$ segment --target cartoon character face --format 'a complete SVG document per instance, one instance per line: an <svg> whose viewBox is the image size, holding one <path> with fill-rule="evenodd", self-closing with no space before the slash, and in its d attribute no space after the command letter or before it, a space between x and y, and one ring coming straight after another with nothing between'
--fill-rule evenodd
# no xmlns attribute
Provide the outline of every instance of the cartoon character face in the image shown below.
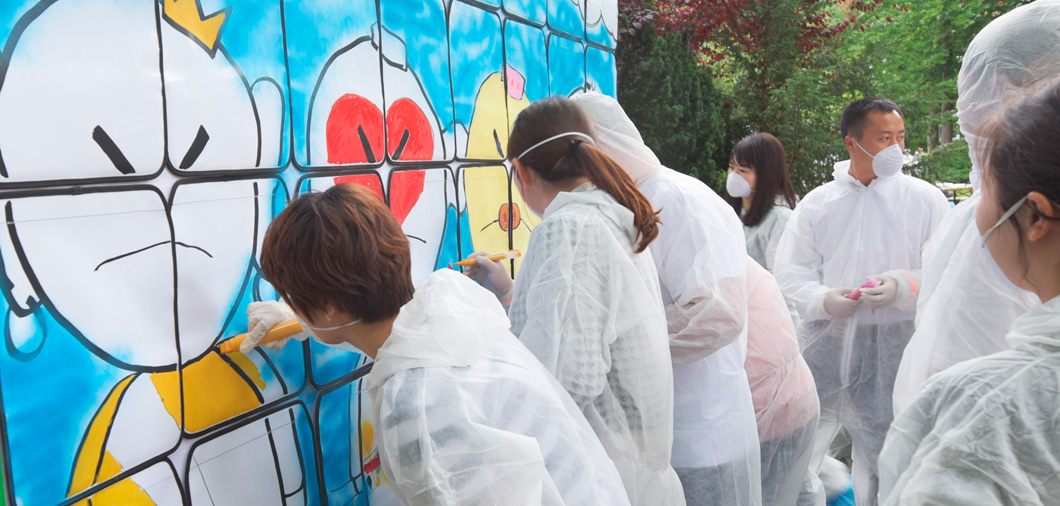
<svg viewBox="0 0 1060 506"><path fill-rule="evenodd" d="M208 22L223 17L225 13L218 13L204 21L176 19L180 8L170 1L164 11L162 27L163 71L165 82L166 115L169 161L177 171L227 170L277 166L281 148L283 110L281 90L271 81L260 81L252 88L218 40L221 24ZM183 1L175 4L194 7L193 2Z"/></svg>
<svg viewBox="0 0 1060 506"><path fill-rule="evenodd" d="M408 68L403 41L394 34L375 25L371 37L363 37L336 52L321 73L309 113L307 139L310 163L315 164L324 159L329 164L378 164L386 157L395 162L431 160L444 157L446 151L442 138L440 123L415 75ZM364 70L378 68L380 61L380 36L382 40L383 74ZM384 103L382 88L383 79L393 91Z"/></svg>
<svg viewBox="0 0 1060 506"><path fill-rule="evenodd" d="M167 174L155 180L162 192L144 190L16 198L3 202L11 224L4 235L4 271L13 279L12 300L26 309L44 299L69 328L105 358L132 369L173 367L178 362L174 334L179 327L182 357L198 357L216 340L232 308L232 300L246 278L261 214L258 197L272 194L252 181L179 186L169 191L175 179ZM74 0L54 4L26 29L15 48L0 95L1 124L41 130L38 136L0 131L0 140L9 181L52 176L59 180L149 174L159 168L164 135L161 121L162 83L157 79L158 41L154 5L138 3L120 7ZM212 55L197 37L203 34L197 26L178 32L179 7L165 8L161 24L170 158L178 171L228 167L254 167L262 158L262 118L278 121L283 111L257 114L250 88L218 46ZM71 86L70 77L57 71L81 60L62 51L70 49L97 54L118 53L113 58L89 58L94 86ZM79 20L99 17L98 9L114 9L113 18L122 20L121 27L96 26ZM127 64L143 65L145 77L131 76L114 83L104 79L109 64L114 75L130 76ZM41 87L54 87L57 103L42 106L27 95L39 96ZM71 27L72 44L55 39L56 26ZM272 151L278 150L279 125L263 129L273 134ZM31 142L24 152L26 139L48 140L48 147ZM175 282L177 270L197 273ZM54 153L60 158L49 160L40 153ZM37 30L49 30L50 37L37 36ZM154 57L154 69L142 58ZM25 103L37 104L31 115ZM213 286L203 291L203 279ZM150 28L141 34L139 23ZM64 173L48 172L62 166Z"/></svg>

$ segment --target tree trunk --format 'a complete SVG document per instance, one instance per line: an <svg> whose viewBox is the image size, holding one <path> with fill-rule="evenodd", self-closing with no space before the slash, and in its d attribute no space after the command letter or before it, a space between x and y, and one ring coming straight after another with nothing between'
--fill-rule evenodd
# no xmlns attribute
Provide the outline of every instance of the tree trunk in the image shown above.
<svg viewBox="0 0 1060 506"><path fill-rule="evenodd" d="M941 146L951 143L953 140L954 132L952 120L949 118L950 114L954 107L953 103L946 103L943 108L943 116L947 118L947 122L942 125L939 133Z"/></svg>

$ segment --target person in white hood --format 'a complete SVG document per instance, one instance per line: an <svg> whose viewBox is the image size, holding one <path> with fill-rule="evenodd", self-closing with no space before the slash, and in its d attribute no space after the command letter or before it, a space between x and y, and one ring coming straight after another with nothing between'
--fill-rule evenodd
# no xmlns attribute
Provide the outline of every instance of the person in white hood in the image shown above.
<svg viewBox="0 0 1060 506"><path fill-rule="evenodd" d="M1060 392L1060 174L1060 78L1053 78L1009 106L981 133L985 146L979 159L984 162L982 196L976 211L975 224L981 238L979 242L1010 281L1046 302L1019 317L1006 338L1012 349L958 364L932 377L907 409L895 420L880 456L880 501L886 505L1037 505L1060 504ZM979 321L993 318L986 311L978 317Z"/></svg>
<svg viewBox="0 0 1060 506"><path fill-rule="evenodd" d="M968 142L972 168L970 179L976 192L949 213L925 248L923 259L923 284L918 306L915 332L902 359L895 385L894 408L898 414L911 402L929 377L957 363L1010 348L1003 338L1018 316L1040 303L1033 294L1014 285L1002 274L989 254L978 246L979 233L974 222L975 212L981 196L979 189L982 169L978 154L983 123L1009 98L1017 95L1025 85L1060 72L1060 0L1040 0L1017 8L994 20L975 36L964 55L957 82L958 91L957 110L959 128ZM989 319L980 318L984 314L991 314Z"/></svg>
<svg viewBox="0 0 1060 506"><path fill-rule="evenodd" d="M629 505L618 472L572 399L510 331L504 310L494 296L464 276L448 269L435 272L417 289L412 286L408 240L386 205L369 189L354 185L337 185L324 192L304 194L290 204L268 228L262 250L262 273L291 306L278 302L259 303L248 308L249 325L265 329L295 315L314 338L327 346L361 351L376 360L365 381L372 400L376 442L384 472L393 491L405 505Z"/></svg>
<svg viewBox="0 0 1060 506"><path fill-rule="evenodd" d="M632 505L684 505L685 499L678 476L670 465L674 430L673 382L658 275L648 247L659 233L657 214L627 174L593 144L594 120L573 101L559 96L537 101L519 114L513 126L506 152L515 169L514 184L531 210L544 218L533 230L515 285L501 264L479 255L479 264L468 272L504 300L510 298L511 328L574 398L619 470Z"/></svg>
<svg viewBox="0 0 1060 506"><path fill-rule="evenodd" d="M902 174L905 127L901 112L892 101L876 97L857 100L843 109L841 130L851 161L837 163L833 181L811 191L795 209L777 248L774 273L786 298L794 302L802 320L797 332L804 357L813 373L821 405L821 419L812 465L818 467L841 424L852 437L853 483L858 506L874 506L877 492L876 460L892 418L892 386L902 353L912 334L920 277L920 252L949 208L944 196L931 184ZM861 288L858 294L852 293L870 279L878 286Z"/></svg>
<svg viewBox="0 0 1060 506"><path fill-rule="evenodd" d="M672 463L680 476L689 505L762 505L762 482L758 434L755 428L755 408L744 367L748 348L747 324L748 316L745 243L742 224L729 205L702 182L664 166L643 141L640 133L616 99L597 93L587 93L572 97L596 119L595 139L598 148L615 160L631 177L660 213L659 236L649 247L660 275L659 281L669 327L670 355L674 371L675 423Z"/></svg>

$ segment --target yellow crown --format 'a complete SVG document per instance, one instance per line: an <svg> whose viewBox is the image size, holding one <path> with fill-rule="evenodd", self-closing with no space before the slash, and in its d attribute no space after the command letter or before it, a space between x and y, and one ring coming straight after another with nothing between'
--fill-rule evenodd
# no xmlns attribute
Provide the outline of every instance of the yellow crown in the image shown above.
<svg viewBox="0 0 1060 506"><path fill-rule="evenodd" d="M162 0L164 16L176 27L195 39L207 49L211 54L215 51L224 25L231 6L208 16L204 16L199 0Z"/></svg>

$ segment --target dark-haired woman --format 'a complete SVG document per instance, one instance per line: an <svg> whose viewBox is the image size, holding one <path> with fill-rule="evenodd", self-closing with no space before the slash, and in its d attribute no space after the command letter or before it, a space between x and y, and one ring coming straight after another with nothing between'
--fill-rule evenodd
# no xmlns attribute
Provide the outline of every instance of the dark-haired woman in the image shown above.
<svg viewBox="0 0 1060 506"><path fill-rule="evenodd" d="M763 267L772 272L777 245L796 204L794 189L790 180L783 146L777 138L768 133L757 133L743 139L735 146L731 157L726 184L728 200L740 217L744 225L748 254Z"/></svg>
<svg viewBox="0 0 1060 506"><path fill-rule="evenodd" d="M501 265L480 257L478 267L468 272L502 298L511 293L510 317L512 329L575 399L619 470L632 505L685 505L682 487L670 463L673 434L673 385L667 330L655 265L647 246L658 235L658 219L652 206L625 172L592 144L595 124L588 113L570 99L555 97L536 102L520 113L513 127L506 152L515 169L515 185L532 211L544 217L532 232L522 266L512 289L511 280Z"/></svg>
<svg viewBox="0 0 1060 506"><path fill-rule="evenodd" d="M981 238L979 243L1009 280L1045 301L1018 318L1006 337L1012 349L957 364L931 377L911 404L893 422L879 457L880 505L958 505L1060 504L1060 394L1060 177L1060 78L1055 78L1003 109L981 136L985 146L978 158L985 163L982 185L975 221ZM986 313L978 315L985 320L993 316Z"/></svg>

